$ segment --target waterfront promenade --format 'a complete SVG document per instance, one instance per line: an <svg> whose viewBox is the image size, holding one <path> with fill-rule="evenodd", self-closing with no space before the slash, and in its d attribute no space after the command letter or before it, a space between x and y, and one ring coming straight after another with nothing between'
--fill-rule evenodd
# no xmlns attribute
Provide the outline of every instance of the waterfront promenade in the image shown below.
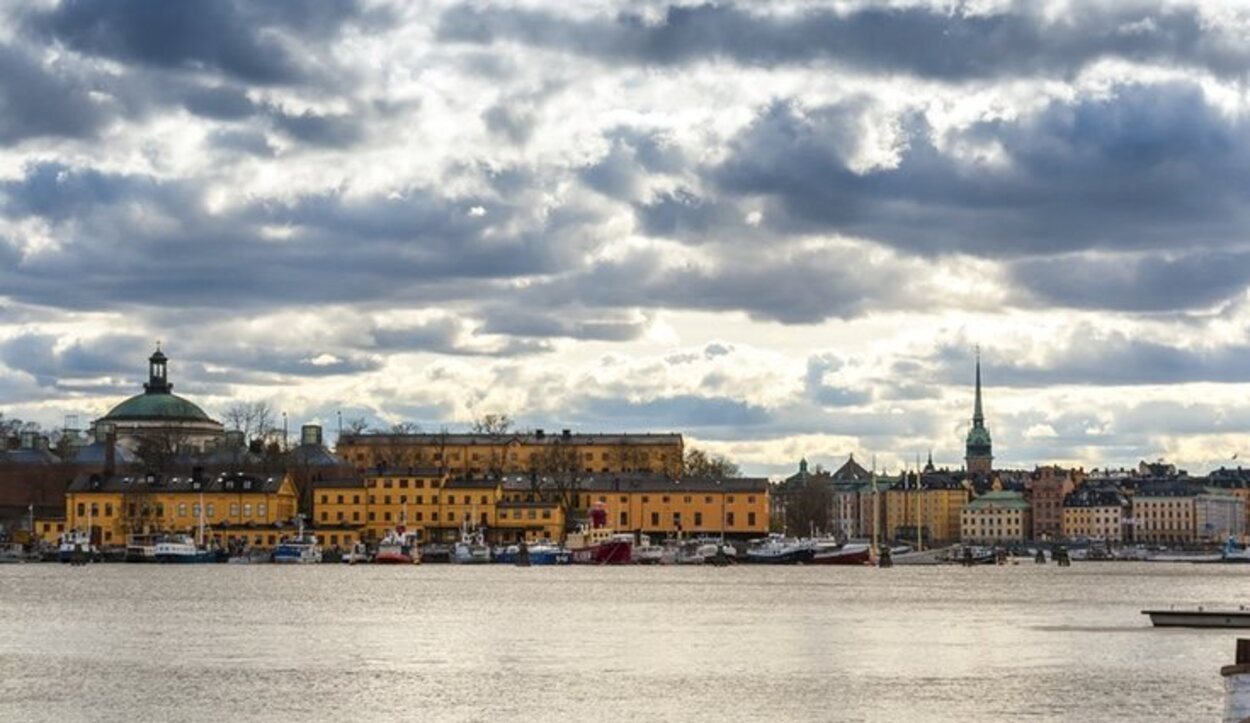
<svg viewBox="0 0 1250 723"><path fill-rule="evenodd" d="M1146 606L1240 604L1246 588L1243 566L1078 563L1068 569L1029 565L977 568L601 568L258 566L15 565L0 567L0 708L6 721L113 720L153 721L438 719L443 720L867 720L992 721L1008 719L1169 721L1215 719L1222 702L1219 673L1236 636L1228 631L1154 630L1138 611Z"/></svg>

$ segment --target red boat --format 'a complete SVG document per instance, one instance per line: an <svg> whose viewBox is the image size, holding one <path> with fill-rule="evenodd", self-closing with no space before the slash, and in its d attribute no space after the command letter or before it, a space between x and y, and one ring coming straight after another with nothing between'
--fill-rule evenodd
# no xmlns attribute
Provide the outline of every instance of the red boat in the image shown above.
<svg viewBox="0 0 1250 723"><path fill-rule="evenodd" d="M590 512L590 525L581 527L578 531L569 535L565 544L570 553L571 562L575 564L628 564L632 562L633 537L628 534L617 534L606 525L607 517L606 509L597 504Z"/></svg>
<svg viewBox="0 0 1250 723"><path fill-rule="evenodd" d="M379 544L378 550L373 559L374 564L412 564L420 562L419 548L414 534L406 532L403 525L388 533Z"/></svg>
<svg viewBox="0 0 1250 723"><path fill-rule="evenodd" d="M834 546L818 546L808 564L819 565L864 565L869 563L871 558L871 547L866 544L845 544Z"/></svg>

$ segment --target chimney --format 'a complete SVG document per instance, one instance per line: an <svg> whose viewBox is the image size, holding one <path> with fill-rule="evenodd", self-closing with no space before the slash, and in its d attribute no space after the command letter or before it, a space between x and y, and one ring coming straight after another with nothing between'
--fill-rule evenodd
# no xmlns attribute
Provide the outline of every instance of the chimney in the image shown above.
<svg viewBox="0 0 1250 723"><path fill-rule="evenodd" d="M22 431L20 434L20 449L27 450L31 450L36 448L36 442L37 436L35 432L31 431Z"/></svg>
<svg viewBox="0 0 1250 723"><path fill-rule="evenodd" d="M106 431L104 442L104 469L103 471L105 476L113 476L115 469L115 458L116 432L111 428Z"/></svg>
<svg viewBox="0 0 1250 723"><path fill-rule="evenodd" d="M322 446L322 427L319 425L310 425L301 426L301 445Z"/></svg>
<svg viewBox="0 0 1250 723"><path fill-rule="evenodd" d="M567 429L563 429L562 432L562 437L566 440L570 439L571 437L571 430Z"/></svg>

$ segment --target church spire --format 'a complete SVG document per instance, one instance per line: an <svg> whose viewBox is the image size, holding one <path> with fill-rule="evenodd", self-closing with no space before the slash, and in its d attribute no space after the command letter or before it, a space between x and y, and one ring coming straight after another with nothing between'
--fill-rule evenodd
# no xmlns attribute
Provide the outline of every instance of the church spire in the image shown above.
<svg viewBox="0 0 1250 723"><path fill-rule="evenodd" d="M976 352L975 391L975 402L973 420L974 427L980 428L984 426L984 416L982 404L982 398L980 356L979 345Z"/></svg>

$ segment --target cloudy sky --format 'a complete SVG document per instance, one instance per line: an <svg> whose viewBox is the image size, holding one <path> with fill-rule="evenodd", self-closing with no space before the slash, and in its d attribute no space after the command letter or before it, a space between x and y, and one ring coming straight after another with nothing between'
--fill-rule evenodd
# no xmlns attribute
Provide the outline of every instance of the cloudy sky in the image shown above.
<svg viewBox="0 0 1250 723"><path fill-rule="evenodd" d="M1250 242L1249 11L1214 2L718 3L382 2L278 3L69 0L5 5L0 10L0 412L58 427L68 413L90 421L139 387L154 340L163 340L176 389L218 414L234 399L267 400L297 422L363 416L378 424L462 425L483 412L510 412L525 426L602 431L684 431L692 443L731 455L750 473L787 473L801 456L834 465L852 451L892 469L932 448L938 463L958 464L971 409L974 348L982 347L987 411L999 465L1116 465L1163 457L1198 471L1250 453Z"/></svg>

